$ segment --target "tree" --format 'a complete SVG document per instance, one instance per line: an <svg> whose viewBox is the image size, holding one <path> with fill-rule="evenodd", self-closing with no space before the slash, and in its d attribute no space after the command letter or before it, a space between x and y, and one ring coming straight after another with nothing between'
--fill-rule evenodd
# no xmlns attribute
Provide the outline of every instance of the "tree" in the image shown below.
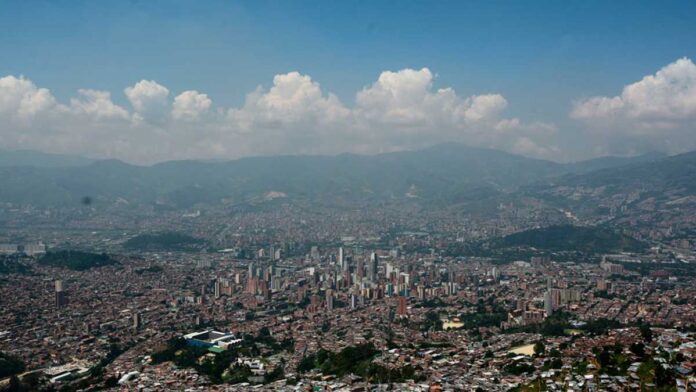
<svg viewBox="0 0 696 392"><path fill-rule="evenodd" d="M537 355L543 355L545 352L545 345L543 344L544 343L540 341L534 344L534 353Z"/></svg>
<svg viewBox="0 0 696 392"><path fill-rule="evenodd" d="M637 342L630 346L630 351L637 356L642 358L645 354L645 347L643 343Z"/></svg>
<svg viewBox="0 0 696 392"><path fill-rule="evenodd" d="M651 328L646 324L642 324L639 329L642 336L644 340L648 343L652 342L653 336Z"/></svg>
<svg viewBox="0 0 696 392"><path fill-rule="evenodd" d="M659 363L655 368L655 375L654 380L655 384L661 386L674 385L675 381L674 375L667 369L666 369Z"/></svg>
<svg viewBox="0 0 696 392"><path fill-rule="evenodd" d="M16 375L12 375L10 379L7 391L10 392L18 392L23 390L23 389L19 380Z"/></svg>
<svg viewBox="0 0 696 392"><path fill-rule="evenodd" d="M299 363L297 369L299 373L303 373L312 370L315 366L316 355L310 355L302 358Z"/></svg>
<svg viewBox="0 0 696 392"><path fill-rule="evenodd" d="M22 360L14 356L0 352L0 378L2 378L23 372L25 370L25 366Z"/></svg>

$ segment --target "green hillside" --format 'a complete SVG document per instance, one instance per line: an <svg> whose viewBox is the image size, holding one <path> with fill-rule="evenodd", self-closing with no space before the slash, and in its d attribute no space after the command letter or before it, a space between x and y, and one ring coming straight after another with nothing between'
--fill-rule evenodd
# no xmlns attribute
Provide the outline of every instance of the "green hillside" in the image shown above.
<svg viewBox="0 0 696 392"><path fill-rule="evenodd" d="M597 227L584 227L567 225L528 230L513 234L491 241L491 247L496 248L523 247L529 247L546 250L571 251L579 251L587 253L604 253L620 251L641 251L647 248L646 244L631 237L616 232L610 229Z"/></svg>
<svg viewBox="0 0 696 392"><path fill-rule="evenodd" d="M80 271L119 263L108 255L104 253L99 254L87 252L71 250L60 250L58 251L49 251L37 260L40 264Z"/></svg>

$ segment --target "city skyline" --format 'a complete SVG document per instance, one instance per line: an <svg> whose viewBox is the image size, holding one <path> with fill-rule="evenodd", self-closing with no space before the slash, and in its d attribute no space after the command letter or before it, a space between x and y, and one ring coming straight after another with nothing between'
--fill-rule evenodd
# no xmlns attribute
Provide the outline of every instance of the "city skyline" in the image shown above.
<svg viewBox="0 0 696 392"><path fill-rule="evenodd" d="M0 392L99 391L448 392L497 392L696 391L696 1L428 1L132 0L126 1L0 0Z"/></svg>

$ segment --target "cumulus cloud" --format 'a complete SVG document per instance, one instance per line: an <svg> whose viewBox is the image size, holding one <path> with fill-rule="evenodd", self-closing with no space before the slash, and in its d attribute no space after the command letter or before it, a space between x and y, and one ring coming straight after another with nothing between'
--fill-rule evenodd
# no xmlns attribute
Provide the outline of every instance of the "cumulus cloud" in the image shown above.
<svg viewBox="0 0 696 392"><path fill-rule="evenodd" d="M297 72L291 72L286 74L276 75L273 80L273 86L267 91L260 87L246 97L245 105L239 109L233 109L230 114L235 119L241 122L248 127L255 123L260 125L289 124L301 122L324 123L339 120L349 113L334 94L323 94L318 82L312 80L310 76L301 74Z"/></svg>
<svg viewBox="0 0 696 392"><path fill-rule="evenodd" d="M248 94L242 106L234 108L215 107L210 97L202 92L191 90L180 92L171 102L169 89L152 80L141 80L123 91L133 110L129 110L113 103L110 92L82 89L66 104L59 103L47 89L38 87L28 79L10 76L0 79L0 127L0 148L33 148L103 157L114 157L137 162L149 162L170 159L209 158L236 158L249 155L310 153L329 154L344 152L370 153L417 148L443 142L455 141L471 145L503 149L528 155L551 157L559 153L551 142L556 132L556 126L538 122L527 123L504 115L508 102L501 94L486 94L462 97L451 88L435 88L435 75L427 68L382 72L375 82L358 91L353 105L346 105L335 95L322 89L321 85L308 75L297 72L276 75L268 87L260 86Z"/></svg>
<svg viewBox="0 0 696 392"><path fill-rule="evenodd" d="M129 118L129 113L123 108L113 103L110 92L87 89L80 89L78 92L78 98L71 98L70 109L74 114L79 116L90 117L97 120L123 120Z"/></svg>
<svg viewBox="0 0 696 392"><path fill-rule="evenodd" d="M402 124L408 126L431 125L444 123L461 127L473 123L496 119L507 104L505 98L497 94L474 96L463 99L451 88L445 88L433 91L433 75L427 67L420 70L406 69L396 72L387 71L382 73L376 82L371 86L365 88L356 95L357 109L366 119L374 120L384 123Z"/></svg>
<svg viewBox="0 0 696 392"><path fill-rule="evenodd" d="M23 120L29 120L38 113L46 111L52 108L56 105L55 99L47 89L43 88L39 88L31 81L22 77L7 76L0 78L0 113L5 115L9 118Z"/></svg>
<svg viewBox="0 0 696 392"><path fill-rule="evenodd" d="M655 148L671 150L676 152L696 148L696 66L689 58L681 58L657 71L654 75L647 75L639 81L625 86L620 95L609 97L599 96L581 100L575 103L570 114L571 118L582 121L589 126L588 130L604 135L612 145L629 145L632 149Z"/></svg>
<svg viewBox="0 0 696 392"><path fill-rule="evenodd" d="M168 100L169 90L165 87L152 80L142 80L134 85L126 88L124 92L134 109L137 115L136 120L155 121L161 121L165 116L168 110L169 102Z"/></svg>
<svg viewBox="0 0 696 392"><path fill-rule="evenodd" d="M511 150L522 137L528 145L540 143L539 130L545 136L555 132L555 127L540 123L525 124L516 118L503 118L502 114L508 103L501 94L489 94L460 97L453 88L433 89L434 75L427 67L419 70L406 69L395 72L387 71L383 72L375 83L361 90L357 95L355 113L358 122L366 133L377 133L373 140L387 146L391 145L403 148L412 148L434 143L455 141L473 145ZM538 152L543 150L540 148L527 150Z"/></svg>
<svg viewBox="0 0 696 392"><path fill-rule="evenodd" d="M173 118L176 119L193 121L198 120L209 111L212 104L211 99L206 95L194 90L190 90L182 93L175 97L171 113Z"/></svg>

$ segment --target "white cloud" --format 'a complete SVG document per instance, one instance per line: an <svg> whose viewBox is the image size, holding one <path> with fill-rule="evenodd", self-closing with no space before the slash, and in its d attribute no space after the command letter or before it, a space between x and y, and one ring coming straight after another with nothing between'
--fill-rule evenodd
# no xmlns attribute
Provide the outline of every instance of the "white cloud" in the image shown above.
<svg viewBox="0 0 696 392"><path fill-rule="evenodd" d="M194 90L190 90L182 93L175 97L172 110L172 118L177 119L186 120L190 121L199 120L204 114L208 112L212 104L211 99L206 95Z"/></svg>
<svg viewBox="0 0 696 392"><path fill-rule="evenodd" d="M642 80L625 86L620 96L610 97L594 97L576 104L571 114L574 118L585 119L607 118L611 117L645 121L670 121L693 120L696 116L696 66L689 58L682 58L664 67L654 75L645 76Z"/></svg>
<svg viewBox="0 0 696 392"><path fill-rule="evenodd" d="M435 124L448 124L461 127L471 123L496 119L507 104L505 98L497 94L474 96L463 99L450 87L432 91L433 75L427 67L419 70L407 69L396 72L387 71L383 72L375 83L359 92L356 99L358 111L367 119L374 120L385 123L401 124L409 126Z"/></svg>
<svg viewBox="0 0 696 392"><path fill-rule="evenodd" d="M326 95L322 93L319 83L313 80L307 75L303 75L297 72L292 72L285 74L276 75L273 80L273 86L266 92L261 86L247 96L244 106L239 109L232 109L231 116L248 127L256 123L264 126L271 125L302 123L325 123L339 120L348 114L348 110L344 107L335 95L331 94Z"/></svg>
<svg viewBox="0 0 696 392"><path fill-rule="evenodd" d="M375 83L361 90L356 97L355 115L364 132L372 134L372 141L383 146L395 146L401 148L412 148L434 143L453 141L461 142L466 144L512 150L517 141L522 137L528 143L534 143L540 126L546 136L555 132L555 127L539 124L524 124L518 119L510 119L502 118L502 114L507 105L507 100L500 94L489 94L461 97L451 88L433 89L434 75L427 67L419 70L406 69L395 72L387 71L383 72Z"/></svg>
<svg viewBox="0 0 696 392"><path fill-rule="evenodd" d="M152 80L142 80L133 86L127 87L124 92L137 114L136 119L148 121L161 121L167 113L169 104L168 96L170 91L165 87Z"/></svg>
<svg viewBox="0 0 696 392"><path fill-rule="evenodd" d="M153 81L143 80L123 90L132 107L130 111L114 103L109 92L82 89L65 106L56 101L47 89L39 88L28 79L9 77L0 79L0 120L13 119L0 126L0 148L34 148L58 152L117 158L138 162L150 162L170 159L215 158L234 158L251 155L312 153L329 154L344 152L371 153L417 148L449 141L508 150L530 155L550 157L558 153L551 143L557 128L543 123L526 123L516 118L507 118L502 115L509 102L500 94L488 94L461 97L451 88L433 88L434 76L428 68L382 72L375 82L356 93L354 107L346 106L332 93L323 91L319 83L307 75L296 72L276 75L270 88L259 87L247 95L244 104L237 108L215 108L211 99L204 93L192 90L181 92L170 101L168 88ZM19 122L19 118L31 118L31 122Z"/></svg>
<svg viewBox="0 0 696 392"><path fill-rule="evenodd" d="M616 145L627 144L630 148L665 149L676 152L696 148L696 66L689 58L681 58L657 71L654 75L647 75L639 81L625 86L620 95L611 97L598 96L576 102L570 114L571 118L582 121L589 126L588 130L596 134L602 134L607 138L607 142Z"/></svg>
<svg viewBox="0 0 696 392"><path fill-rule="evenodd" d="M111 100L110 92L87 89L80 89L78 92L78 98L71 98L70 110L77 115L82 116L89 117L96 120L124 120L129 118L129 114L127 110L115 104Z"/></svg>
<svg viewBox="0 0 696 392"><path fill-rule="evenodd" d="M49 110L55 106L56 102L50 91L44 88L39 88L31 81L22 77L7 76L0 78L0 113L15 119L24 121L29 120L39 113Z"/></svg>

